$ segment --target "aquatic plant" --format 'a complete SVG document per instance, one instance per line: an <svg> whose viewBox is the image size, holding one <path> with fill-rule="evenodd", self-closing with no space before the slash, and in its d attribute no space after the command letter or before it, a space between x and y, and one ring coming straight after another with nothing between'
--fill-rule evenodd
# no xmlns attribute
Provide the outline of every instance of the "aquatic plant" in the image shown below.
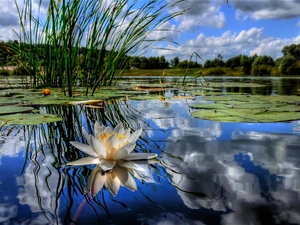
<svg viewBox="0 0 300 225"><path fill-rule="evenodd" d="M73 1L65 0L50 0L45 18L43 11L44 2L39 0L37 7L32 0L25 0L23 8L14 0L18 10L21 29L20 33L15 31L19 38L19 44L13 42L7 47L8 51L18 52L17 60L31 75L30 85L35 87L39 86L60 87L72 97L72 87L80 82L80 84L87 87L86 94L91 86L92 95L99 86L112 85L114 79L121 76L128 63L129 55L144 51L155 41L160 41L164 39L148 40L147 35L169 20L183 13L179 7L172 10L181 0L169 2L164 0L150 0L141 2L136 0L116 0L112 1L100 0L92 0L88 1L80 0Z"/></svg>
<svg viewBox="0 0 300 225"><path fill-rule="evenodd" d="M158 155L150 153L131 153L136 146L136 142L142 131L142 129L140 129L131 134L130 133L130 129L125 130L122 124L120 122L113 131L110 127L106 127L96 122L94 126L95 136L88 134L83 127L83 133L89 145L78 142L70 142L73 146L77 148L83 152L89 155L89 156L75 161L67 163L67 165L85 165L96 164L105 172L113 169L116 164L121 165L127 165L127 161L136 160L149 159L154 158Z"/></svg>
<svg viewBox="0 0 300 225"><path fill-rule="evenodd" d="M197 118L217 121L228 122L273 122L290 121L299 119L300 117L299 111L300 111L298 104L299 97L295 95L281 96L246 95L231 94L233 95L225 95L205 96L201 99L206 100L213 101L216 103L206 103L194 104L190 105L190 108L195 109L200 109L191 113L192 116Z"/></svg>

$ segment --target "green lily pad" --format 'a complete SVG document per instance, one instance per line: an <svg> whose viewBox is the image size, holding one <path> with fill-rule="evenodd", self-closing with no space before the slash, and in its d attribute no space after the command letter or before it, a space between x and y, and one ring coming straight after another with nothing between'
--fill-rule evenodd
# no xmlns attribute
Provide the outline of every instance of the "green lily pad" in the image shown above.
<svg viewBox="0 0 300 225"><path fill-rule="evenodd" d="M24 103L27 104L25 103L32 105L52 105L67 104L70 100L70 98L59 98L47 96L48 97L41 98L43 97L31 97L24 99Z"/></svg>
<svg viewBox="0 0 300 225"><path fill-rule="evenodd" d="M163 100L164 97L157 95L141 95L139 96L132 96L128 98L131 100Z"/></svg>
<svg viewBox="0 0 300 225"><path fill-rule="evenodd" d="M223 94L220 92L192 92L190 93L194 96L220 96Z"/></svg>
<svg viewBox="0 0 300 225"><path fill-rule="evenodd" d="M203 104L199 103L201 104L192 104L191 103L190 108L197 109L222 109L226 108L226 105L225 104L211 103L201 103Z"/></svg>
<svg viewBox="0 0 300 225"><path fill-rule="evenodd" d="M193 112L192 111L192 116L202 119L218 121L227 122L278 122L295 120L300 119L300 113L296 112L276 112L272 111L264 110L235 109L209 110L205 109L207 110L201 110Z"/></svg>
<svg viewBox="0 0 300 225"><path fill-rule="evenodd" d="M0 99L0 103L1 107L3 105L14 105L20 103L20 102L16 100L12 100L11 98L2 98Z"/></svg>
<svg viewBox="0 0 300 225"><path fill-rule="evenodd" d="M262 101L276 102L287 103L291 103L300 102L300 97L295 95L282 95L280 96L259 96L255 97Z"/></svg>
<svg viewBox="0 0 300 225"><path fill-rule="evenodd" d="M6 125L35 125L43 123L47 123L60 121L63 119L53 114L12 114L14 115L10 115L0 116L0 123Z"/></svg>
<svg viewBox="0 0 300 225"><path fill-rule="evenodd" d="M208 100L217 102L220 101L238 101L245 102L256 101L260 101L256 98L255 98L251 95L241 95L235 94L237 95L231 95L215 96L206 96L201 99Z"/></svg>
<svg viewBox="0 0 300 225"><path fill-rule="evenodd" d="M283 95L281 96L273 96L253 95L247 95L239 94L241 95L236 94L234 95L212 96L205 96L201 99L208 100L218 102L223 101L221 102L228 101L235 101L250 102L254 102L258 103L260 102L279 103L293 103L300 102L300 97L298 96Z"/></svg>
<svg viewBox="0 0 300 225"><path fill-rule="evenodd" d="M203 83L210 86L211 87L265 87L265 85L254 83L250 83L234 82L205 82L207 83Z"/></svg>
<svg viewBox="0 0 300 225"><path fill-rule="evenodd" d="M17 113L30 112L35 109L31 107L12 106L0 106L0 115L12 114Z"/></svg>
<svg viewBox="0 0 300 225"><path fill-rule="evenodd" d="M266 109L276 108L276 104L268 103L260 102L262 103L258 103L246 102L248 103L241 102L243 103L228 104L227 106L228 108L241 109L263 109L268 110Z"/></svg>
<svg viewBox="0 0 300 225"><path fill-rule="evenodd" d="M276 105L276 107L273 107L269 110L276 112L274 111L279 112L288 112L286 111L295 112L299 112L300 110L300 106L288 104L278 104L280 105Z"/></svg>
<svg viewBox="0 0 300 225"><path fill-rule="evenodd" d="M104 100L104 99L115 98L121 97L125 97L129 94L125 93L121 93L116 91L103 91L101 92L95 92L94 96L98 98L98 99L100 98Z"/></svg>
<svg viewBox="0 0 300 225"><path fill-rule="evenodd" d="M277 112L296 112L300 111L300 106L288 104L279 104L260 102L262 103L256 103L248 102L250 103L240 102L229 103L212 103L198 104L194 104L190 105L190 108L197 109L230 109L228 108L237 109L250 109L248 110L256 109L267 110Z"/></svg>

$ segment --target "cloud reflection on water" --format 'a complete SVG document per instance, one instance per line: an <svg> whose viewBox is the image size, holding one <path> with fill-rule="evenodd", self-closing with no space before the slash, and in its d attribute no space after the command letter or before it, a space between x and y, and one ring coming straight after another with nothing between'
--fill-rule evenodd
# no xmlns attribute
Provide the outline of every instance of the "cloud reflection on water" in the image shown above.
<svg viewBox="0 0 300 225"><path fill-rule="evenodd" d="M245 135L241 134L233 134L233 140L227 141L216 141L201 137L201 131L199 136L185 135L173 142L167 142L165 151L169 154L162 154L162 162L167 167L166 172L171 182L177 189L178 193L187 207L194 209L204 208L227 212L227 214L223 214L222 219L222 224L259 224L268 221L295 223L299 222L300 216L300 156L297 148L300 144L298 137L291 135L282 135L251 132Z"/></svg>

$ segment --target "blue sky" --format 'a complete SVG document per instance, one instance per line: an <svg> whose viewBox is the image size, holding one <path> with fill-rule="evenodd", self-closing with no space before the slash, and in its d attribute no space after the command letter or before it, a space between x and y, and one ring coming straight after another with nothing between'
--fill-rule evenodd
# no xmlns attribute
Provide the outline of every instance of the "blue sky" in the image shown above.
<svg viewBox="0 0 300 225"><path fill-rule="evenodd" d="M168 58L178 55L181 59L188 58L195 51L204 59L213 59L220 53L225 59L241 54L251 55L255 54L262 55L270 55L275 59L282 56L281 51L282 47L287 45L300 43L300 0L229 0L228 5L225 0L185 0L180 4L185 8L191 8L183 15L178 17L168 25L170 29L173 24L172 29L182 32L178 35L173 34L174 40L180 43L180 46L168 45L168 48L172 48L175 51L156 50L152 51L153 54L164 55Z"/></svg>
<svg viewBox="0 0 300 225"><path fill-rule="evenodd" d="M149 50L145 56L159 56L163 55L169 60L178 55L181 60L189 58L193 52L197 52L204 60L213 59L219 54L223 56L225 60L240 54L252 55L254 54L271 56L275 59L282 56L281 51L284 46L300 43L300 0L229 0L227 5L226 0L183 0L180 4L181 8L187 9L186 13L166 23L161 27L170 31L155 32L149 35L149 38L153 38L165 37L180 44L176 45L170 42L156 43ZM0 17L0 36L4 36L11 39L16 39L15 35L12 31L12 28L17 29L18 23L18 17L14 5L13 0L1 0ZM49 0L43 0L43 6L46 7ZM163 0L172 4L175 0ZM33 0L36 8L38 0ZM147 0L140 0L139 3L145 3ZM160 48L172 49L172 51L164 49ZM17 2L24 2L21 0L17 0Z"/></svg>

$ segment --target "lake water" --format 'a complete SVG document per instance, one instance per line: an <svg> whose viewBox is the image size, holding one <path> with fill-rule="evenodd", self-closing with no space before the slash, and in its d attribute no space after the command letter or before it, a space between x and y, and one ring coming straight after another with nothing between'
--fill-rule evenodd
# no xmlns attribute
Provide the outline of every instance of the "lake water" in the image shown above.
<svg viewBox="0 0 300 225"><path fill-rule="evenodd" d="M152 100L143 101L120 99L108 101L104 109L98 109L79 106L57 106L39 107L41 112L54 113L62 116L63 122L44 124L34 126L1 126L0 147L0 224L71 224L76 217L75 224L184 224L203 225L300 224L300 121L273 123L230 123L209 121L191 117L189 105L204 101L198 96L195 100L168 98L164 101ZM143 127L143 132L137 143L136 151L157 153L159 158L158 162L149 166L153 178L152 182L141 182L136 180L138 189L133 192L122 186L115 198L105 187L94 198L81 207L85 200L84 187L94 166L66 167L66 163L84 157L84 154L70 145L70 141L86 142L81 131L82 125L89 133L93 133L93 125L96 120L106 125L114 127L119 121L133 130ZM270 95L283 94L287 95L298 94L300 87L300 79L266 78L262 79L250 78L220 78L212 77L207 81L253 82L267 85L262 88L227 88L223 91ZM166 91L165 96L172 96L173 91ZM140 77L140 82L150 82Z"/></svg>

